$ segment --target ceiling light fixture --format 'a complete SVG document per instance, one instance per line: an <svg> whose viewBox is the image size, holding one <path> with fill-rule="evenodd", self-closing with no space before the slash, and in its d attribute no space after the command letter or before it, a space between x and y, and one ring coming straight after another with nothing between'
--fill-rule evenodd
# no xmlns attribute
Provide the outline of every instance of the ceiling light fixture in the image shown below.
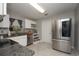
<svg viewBox="0 0 79 59"><path fill-rule="evenodd" d="M30 5L31 5L37 10L42 13L44 13L46 11L36 3L30 3Z"/></svg>

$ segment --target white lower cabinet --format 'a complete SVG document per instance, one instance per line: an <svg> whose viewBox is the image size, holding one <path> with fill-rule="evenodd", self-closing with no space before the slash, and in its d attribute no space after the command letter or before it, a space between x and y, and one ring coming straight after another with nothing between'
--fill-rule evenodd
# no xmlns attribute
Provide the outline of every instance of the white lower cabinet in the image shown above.
<svg viewBox="0 0 79 59"><path fill-rule="evenodd" d="M20 45L25 46L27 45L27 35L22 35L24 36L19 36L7 38L10 39L19 43Z"/></svg>

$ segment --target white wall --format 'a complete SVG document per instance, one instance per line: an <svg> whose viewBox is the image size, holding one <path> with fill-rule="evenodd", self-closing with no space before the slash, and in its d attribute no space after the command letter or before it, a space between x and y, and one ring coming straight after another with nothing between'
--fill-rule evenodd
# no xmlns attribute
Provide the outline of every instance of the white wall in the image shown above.
<svg viewBox="0 0 79 59"><path fill-rule="evenodd" d="M76 31L75 29L75 41L76 39L75 44L76 47L79 51L79 6L78 4L76 11L76 16L75 27Z"/></svg>

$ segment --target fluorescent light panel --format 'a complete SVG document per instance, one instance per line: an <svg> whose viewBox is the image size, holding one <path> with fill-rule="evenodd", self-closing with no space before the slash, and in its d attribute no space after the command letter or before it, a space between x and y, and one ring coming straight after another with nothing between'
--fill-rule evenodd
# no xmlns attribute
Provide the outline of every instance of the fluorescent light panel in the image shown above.
<svg viewBox="0 0 79 59"><path fill-rule="evenodd" d="M65 19L61 19L61 21L69 21L71 19L67 18Z"/></svg>
<svg viewBox="0 0 79 59"><path fill-rule="evenodd" d="M30 3L30 5L31 5L37 10L42 13L44 13L46 11L36 3Z"/></svg>

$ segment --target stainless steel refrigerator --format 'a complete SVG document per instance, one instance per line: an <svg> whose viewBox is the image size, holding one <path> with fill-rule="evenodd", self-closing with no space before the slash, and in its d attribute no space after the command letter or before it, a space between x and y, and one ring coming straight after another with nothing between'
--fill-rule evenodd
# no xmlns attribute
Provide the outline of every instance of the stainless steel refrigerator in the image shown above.
<svg viewBox="0 0 79 59"><path fill-rule="evenodd" d="M72 19L70 18L65 18L67 19L63 19L57 20L56 26L57 24L57 38L55 39L53 39L53 49L64 52L69 53L71 53L71 26L72 22L71 24Z"/></svg>

